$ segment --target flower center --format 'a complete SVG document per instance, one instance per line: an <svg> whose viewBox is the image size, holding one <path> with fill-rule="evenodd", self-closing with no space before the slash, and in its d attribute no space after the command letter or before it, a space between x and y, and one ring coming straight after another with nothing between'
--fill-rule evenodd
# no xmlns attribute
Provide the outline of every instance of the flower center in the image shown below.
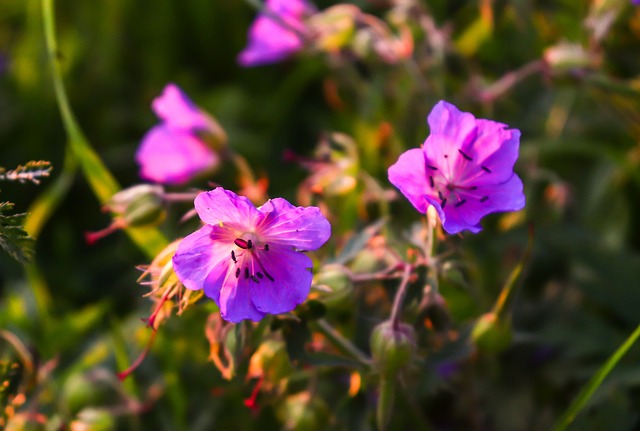
<svg viewBox="0 0 640 431"><path fill-rule="evenodd" d="M440 167L429 164L425 165L431 173L429 176L429 185L437 193L441 206L443 210L448 202L453 202L454 207L458 208L464 205L471 199L483 203L489 199L489 196L481 194L475 191L479 188L474 185L467 185L482 175L492 174L492 170L488 167L482 164L473 163L474 159L462 150L457 149L461 157L452 169L448 154L444 154L444 160Z"/></svg>
<svg viewBox="0 0 640 431"><path fill-rule="evenodd" d="M248 233L236 238L233 240L234 246L231 251L231 259L236 267L235 275L238 280L242 275L246 279L251 279L253 282L258 283L265 278L272 282L275 280L265 268L260 258L260 255L269 251L269 244L261 241L252 233Z"/></svg>

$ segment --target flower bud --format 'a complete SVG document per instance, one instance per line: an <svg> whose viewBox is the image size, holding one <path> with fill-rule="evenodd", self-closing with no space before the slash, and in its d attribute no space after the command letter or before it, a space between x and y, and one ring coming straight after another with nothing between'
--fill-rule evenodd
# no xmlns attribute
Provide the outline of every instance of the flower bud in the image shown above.
<svg viewBox="0 0 640 431"><path fill-rule="evenodd" d="M111 431L116 429L116 421L113 415L108 411L104 409L92 408L86 408L79 412L76 419L72 421L69 427L70 431Z"/></svg>
<svg viewBox="0 0 640 431"><path fill-rule="evenodd" d="M499 352L504 350L510 345L512 336L511 326L509 320L500 319L493 313L486 313L480 317L474 326L471 336L473 341L479 349L489 352Z"/></svg>
<svg viewBox="0 0 640 431"><path fill-rule="evenodd" d="M327 290L322 292L319 297L329 310L348 307L351 307L354 294L353 284L348 274L342 265L329 264L321 267L314 280L314 286L324 286Z"/></svg>
<svg viewBox="0 0 640 431"><path fill-rule="evenodd" d="M123 190L113 195L106 205L107 209L114 213L115 215L124 219L126 226L135 227L160 223L164 219L165 215L164 200L163 195L164 191L162 187L158 185L140 184Z"/></svg>
<svg viewBox="0 0 640 431"><path fill-rule="evenodd" d="M353 5L342 4L338 4L315 14L308 20L308 24L312 30L314 35L313 42L316 49L329 52L337 52L347 45L354 32L356 21L361 12L359 8Z"/></svg>
<svg viewBox="0 0 640 431"><path fill-rule="evenodd" d="M595 55L588 52L585 48L578 44L563 42L552 46L547 48L544 52L543 57L546 64L552 73L561 75L576 70L582 70L595 67L599 61Z"/></svg>
<svg viewBox="0 0 640 431"><path fill-rule="evenodd" d="M307 391L303 391L289 396L278 406L276 413L284 423L284 430L309 431L314 431L326 429L327 424L330 413L329 409L324 401L319 397L313 396Z"/></svg>
<svg viewBox="0 0 640 431"><path fill-rule="evenodd" d="M415 332L412 326L403 323L399 323L394 327L393 321L385 321L374 328L371 337L371 353L377 368L383 376L393 376L410 364L415 352Z"/></svg>

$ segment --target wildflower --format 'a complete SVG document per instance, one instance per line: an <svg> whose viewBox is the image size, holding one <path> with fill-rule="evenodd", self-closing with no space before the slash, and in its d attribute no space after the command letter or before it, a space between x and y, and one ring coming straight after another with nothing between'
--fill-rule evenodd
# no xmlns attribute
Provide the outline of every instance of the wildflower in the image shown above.
<svg viewBox="0 0 640 431"><path fill-rule="evenodd" d="M249 67L273 63L283 60L299 51L303 48L307 31L303 19L315 11L315 7L306 0L266 0L264 9L258 16L249 29L248 44L238 57L238 61L242 66Z"/></svg>
<svg viewBox="0 0 640 431"><path fill-rule="evenodd" d="M442 100L432 110L428 118L431 134L420 149L411 149L402 154L396 163L388 169L389 181L398 187L416 209L425 214L429 206L433 206L437 212L444 229L452 235L466 229L476 234L481 230L480 219L489 213L521 210L525 204L522 181L512 170L518 156L520 132L516 129L509 129L507 125L489 120L475 118L472 114L459 111L456 107Z"/></svg>
<svg viewBox="0 0 640 431"><path fill-rule="evenodd" d="M257 209L247 198L219 187L211 191L200 193L195 200L195 208L205 225L182 240L173 258L174 270L185 287L195 290L203 289L205 294L216 302L224 319L233 322L249 319L255 321L262 319L266 314L276 314L291 311L307 297L312 279L310 258L301 252L317 249L327 241L331 233L330 224L316 207L295 207L283 198L271 199Z"/></svg>
<svg viewBox="0 0 640 431"><path fill-rule="evenodd" d="M152 101L152 109L162 122L154 127L146 133L136 154L136 160L140 166L140 176L144 179L158 183L169 184L183 184L200 174L211 170L219 164L219 158L215 151L205 142L201 134L208 134L216 141L225 141L226 137L223 131L214 119L196 107L180 88L174 84L168 84L164 89L161 95Z"/></svg>

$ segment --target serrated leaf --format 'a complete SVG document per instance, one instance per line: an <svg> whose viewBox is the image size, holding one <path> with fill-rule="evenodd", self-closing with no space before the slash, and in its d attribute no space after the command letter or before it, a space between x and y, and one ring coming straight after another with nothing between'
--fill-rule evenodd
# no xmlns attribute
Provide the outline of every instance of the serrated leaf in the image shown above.
<svg viewBox="0 0 640 431"><path fill-rule="evenodd" d="M21 263L26 263L30 261L33 255L34 245L34 241L23 228L26 216L26 213L8 215L2 214L6 211L12 209L14 204L9 202L0 202L0 246L15 259Z"/></svg>

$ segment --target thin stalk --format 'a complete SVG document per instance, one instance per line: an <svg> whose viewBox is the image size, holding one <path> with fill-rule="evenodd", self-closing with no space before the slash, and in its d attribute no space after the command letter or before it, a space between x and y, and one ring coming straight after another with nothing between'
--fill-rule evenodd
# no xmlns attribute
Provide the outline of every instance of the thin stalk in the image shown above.
<svg viewBox="0 0 640 431"><path fill-rule="evenodd" d="M320 319L314 322L317 330L321 333L336 347L344 354L355 360L363 366L367 368L371 367L371 362L369 358L354 345L337 331L324 319Z"/></svg>
<svg viewBox="0 0 640 431"><path fill-rule="evenodd" d="M401 307L407 292L408 282L413 268L410 264L405 264L403 270L401 281L395 296L390 319L392 323L394 330L399 330Z"/></svg>

